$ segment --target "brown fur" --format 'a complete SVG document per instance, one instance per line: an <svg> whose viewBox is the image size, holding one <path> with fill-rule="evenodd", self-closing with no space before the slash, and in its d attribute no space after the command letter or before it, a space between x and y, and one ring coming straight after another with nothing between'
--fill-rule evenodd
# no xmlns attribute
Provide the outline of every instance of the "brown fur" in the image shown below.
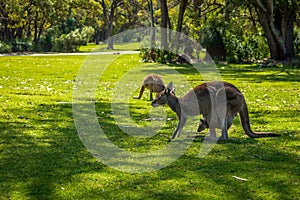
<svg viewBox="0 0 300 200"><path fill-rule="evenodd" d="M134 99L140 99L142 96L145 89L146 88L150 90L150 99L152 102L153 98L153 94L151 93L158 93L164 90L165 88L165 86L162 77L158 75L154 74L148 74L144 79L141 87L140 92L138 97L134 97Z"/></svg>
<svg viewBox="0 0 300 200"><path fill-rule="evenodd" d="M172 137L179 136L186 122L188 116L194 116L202 114L204 118L200 124L198 130L203 130L208 127L212 138L216 136L215 128L219 128L222 129L222 138L228 140L228 134L227 130L231 127L233 119L237 113L239 113L242 126L245 132L248 136L253 138L266 137L275 137L280 135L273 133L256 133L251 130L247 105L241 92L232 84L225 82L209 82L199 85L182 97L178 99L173 92L173 85L171 82L165 90L158 94L156 99L151 104L155 107L161 105L168 104L173 111L177 114L179 121L178 125Z"/></svg>

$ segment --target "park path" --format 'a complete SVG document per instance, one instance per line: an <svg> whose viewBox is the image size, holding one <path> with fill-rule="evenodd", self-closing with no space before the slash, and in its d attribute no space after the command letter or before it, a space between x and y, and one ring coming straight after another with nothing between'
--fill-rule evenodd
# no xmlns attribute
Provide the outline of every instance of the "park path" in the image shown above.
<svg viewBox="0 0 300 200"><path fill-rule="evenodd" d="M0 54L0 56L80 56L97 55L114 55L122 54L120 55L129 54L139 54L139 51L112 51L110 52L97 52L79 53L36 53L20 54L16 53L8 54Z"/></svg>

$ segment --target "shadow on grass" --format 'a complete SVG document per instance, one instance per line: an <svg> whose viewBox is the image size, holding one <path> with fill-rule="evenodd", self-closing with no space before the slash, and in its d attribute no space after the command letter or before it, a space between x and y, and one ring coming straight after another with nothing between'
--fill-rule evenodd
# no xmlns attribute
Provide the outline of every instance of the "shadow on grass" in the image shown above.
<svg viewBox="0 0 300 200"><path fill-rule="evenodd" d="M23 113L28 116L23 122L5 122L1 123L1 143L2 147L1 154L1 195L8 196L12 193L18 192L26 196L38 199L44 199L52 197L54 188L72 180L72 175L93 171L100 171L104 166L94 161L91 156L83 146L77 135L72 119L71 105L41 105L35 110L31 110L32 113ZM9 112L22 113L22 109L18 110L9 110Z"/></svg>
<svg viewBox="0 0 300 200"><path fill-rule="evenodd" d="M300 80L300 72L299 70L291 69L287 69L283 70L282 68L268 67L270 68L261 68L258 66L251 65L249 66L232 66L228 65L224 67L221 66L219 67L220 71L222 77L229 78L238 77L239 79L243 79L249 81L258 82L258 83L263 81L274 82L282 81L283 82L299 82Z"/></svg>
<svg viewBox="0 0 300 200"><path fill-rule="evenodd" d="M264 81L272 82L276 82L280 81L285 82L300 82L300 71L296 69L288 69L290 68L285 69L273 67L265 68L260 68L259 66L251 65L227 65L225 66L221 65L217 67L222 79L236 79L245 80L253 82L260 83ZM199 72L193 65L181 65L173 64L163 65L166 67L160 68L156 68L157 64L154 64L152 68L151 66L146 70L142 70L145 74L150 73L155 73L165 76L163 77L168 77L170 70L176 70L179 74L186 75L195 75L199 74L199 80L192 80L194 81L198 81L199 83L204 82L202 76L210 72L211 68L215 69L215 66L207 67L207 65L203 64L204 69L201 67L202 63L198 66L200 70Z"/></svg>
<svg viewBox="0 0 300 200"><path fill-rule="evenodd" d="M142 174L128 174L114 170L97 161L86 149L79 138L74 123L71 104L54 104L48 103L37 105L27 105L30 93L34 96L35 92L26 93L21 90L12 90L13 95L24 95L24 102L13 101L9 104L17 108L3 108L0 120L0 199L217 199L296 199L300 196L299 191L299 132L296 125L292 128L285 124L285 119L292 120L293 124L297 124L299 110L295 109L287 112L273 111L266 111L271 115L268 119L283 118L281 127L278 131L283 136L279 138L267 138L259 139L241 138L236 134L229 141L216 145L211 153L201 160L198 155L201 144L201 138L197 138L190 149L180 158L169 166L161 170ZM102 118L102 127L109 133L108 137L116 144L122 147L138 151L147 151L149 146L160 147L166 144L176 125L176 117L158 134L152 138L144 139L136 139L123 133L115 123L114 118L110 116L111 110L111 104L106 102L97 102L96 107L97 114ZM240 78L250 82L270 81L271 83L280 80L289 82L299 81L298 72L292 70L288 73L282 72L277 69L261 69L251 66L243 66L220 69L222 75L226 78ZM172 65L167 67L174 68L181 74L192 75L193 81L198 81L198 71L189 66ZM267 123L263 118L263 113L259 111L250 112L259 117L251 119L254 125ZM146 106L137 107L131 116L137 121L147 118L147 115L141 115L138 111ZM60 98L60 94L48 99L49 92L45 92L45 98L39 98L36 103L44 100L51 101L55 98ZM249 181L237 180L231 176L243 177ZM52 73L53 81L57 79L57 74ZM157 70L157 72L165 73L166 71ZM3 102L8 101L4 96ZM42 96L38 91L36 95ZM150 69L148 73L154 73Z"/></svg>
<svg viewBox="0 0 300 200"><path fill-rule="evenodd" d="M292 154L264 144L252 139L236 139L217 146L207 157L200 159L197 155L188 153L184 155L170 166L159 171L137 175L132 175L112 170L95 160L85 148L78 137L72 116L72 104L42 104L34 109L25 112L21 110L8 110L8 112L18 113L25 117L17 119L12 119L0 123L1 154L0 171L1 187L1 198L10 198L11 194L17 192L34 199L52 199L61 197L57 191L67 187L72 188L71 194L65 194L66 199L71 198L84 199L82 198L124 199L124 196L139 199L196 199L201 197L201 191L205 191L204 200L223 194L225 198L238 198L242 197L257 198L256 191L262 190L281 199L293 196L295 185L287 184L293 182L297 185L297 179L300 175L298 170L299 160L296 154ZM120 131L113 118L104 113L111 113L111 104L99 102L95 105L99 115L103 111L103 116L102 126L116 135L109 135L110 139L117 144L130 138ZM98 187L94 185L97 181L105 181L103 180L91 179L92 184L87 186L83 189L75 184L87 184L82 180L78 180L77 175L106 173L113 177L110 182ZM231 176L240 176L250 180L246 182L240 182ZM139 145L147 147L147 138ZM194 148L200 148L196 140ZM160 135L155 139L159 141Z"/></svg>
<svg viewBox="0 0 300 200"><path fill-rule="evenodd" d="M35 108L29 109L7 109L7 112L14 113L18 113L19 117L16 119L10 119L5 122L0 122L0 141L1 147L0 170L0 198L11 198L12 194L19 193L24 197L29 197L35 199L49 199L56 198L57 191L67 187L67 185L72 184L76 187L77 181L75 177L78 175L88 173L101 173L105 171L111 171L107 166L98 162L87 150L83 145L77 134L72 115L72 104L41 104ZM120 144L124 141L134 138L127 135L121 131L117 125L115 125L114 120L110 115L111 111L111 103L96 103L96 111L101 120L101 125L105 132L109 132L108 138L112 140L115 144ZM147 139L139 140L139 146L147 146ZM90 196L91 194L85 194L85 190L82 190L81 194L75 198ZM103 195L101 190L92 194L93 198L100 193ZM112 175L117 174L123 174L123 173L112 170ZM89 188L87 193L91 192L93 188ZM111 187L117 187L116 184ZM112 195L115 192L111 191ZM109 193L104 196L109 196Z"/></svg>
<svg viewBox="0 0 300 200"><path fill-rule="evenodd" d="M199 178L199 180L203 179L214 183L219 187L210 193L220 194L220 192L226 192L225 199L234 199L243 197L249 199L255 199L260 198L258 192L264 191L269 198L274 199L274 198L283 199L296 198L297 195L295 189L297 185L297 179L300 175L297 171L297 167L299 161L296 155L287 153L271 146L265 144L257 143L252 139L240 139L238 140L230 140L227 144L222 144L225 148L217 148L211 152L211 155L220 155L218 156L209 156L200 161L197 157L189 156L184 156L180 162L183 163L189 163L185 168L185 171L178 170L174 178L185 177L190 173ZM195 188L203 188L202 183L196 182L193 184ZM248 180L247 181L243 181L235 179L234 176L240 177ZM199 162L190 165L190 161L194 160L198 160ZM167 173L171 175L173 173Z"/></svg>

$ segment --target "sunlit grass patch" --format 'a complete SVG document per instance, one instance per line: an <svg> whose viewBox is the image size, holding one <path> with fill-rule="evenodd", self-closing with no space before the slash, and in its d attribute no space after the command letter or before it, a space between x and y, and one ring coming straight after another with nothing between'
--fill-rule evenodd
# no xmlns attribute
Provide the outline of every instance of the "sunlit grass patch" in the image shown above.
<svg viewBox="0 0 300 200"><path fill-rule="evenodd" d="M90 43L84 46L80 46L79 51L82 52L86 52L101 51L105 52L110 51L118 51L135 50L139 50L140 46L140 42L133 42L127 43L121 42L123 43L115 43L114 45L114 49L112 50L108 50L107 48L108 44L106 43L101 44L97 45L93 43Z"/></svg>
<svg viewBox="0 0 300 200"><path fill-rule="evenodd" d="M300 196L299 182L300 178L299 169L299 133L300 87L299 83L300 71L296 69L287 69L289 74L277 68L268 68L262 69L254 65L233 65L220 67L220 72L223 79L234 84L244 93L249 109L253 129L257 131L272 131L282 135L278 138L250 139L245 135L237 117L229 131L229 141L219 142L206 157L200 158L199 153L205 133L198 134L189 149L176 161L162 170L138 174L132 174L118 171L107 166L96 160L83 145L77 134L72 111L72 97L74 84L80 67L84 65L85 56L64 56L30 57L0 57L0 199L296 199ZM103 55L98 58L103 61L93 70L102 69L100 64L114 60L102 73L94 94L95 111L100 124L110 140L116 145L125 150L143 153L159 149L167 145L177 123L177 117L169 108L165 108L166 120L159 128L159 132L151 137L142 138L129 135L120 129L117 119L112 110L112 98L118 94L128 95L129 112L132 119L140 127L149 126L153 114L164 108L151 108L148 89L139 101L130 97L137 96L144 75L153 72L163 75L166 84L172 80L177 87L176 91L179 97L192 87L204 82L202 76L192 66L169 65L158 65L154 63L141 63L138 55ZM129 89L124 85L119 85L125 74L130 74L129 79L133 89ZM196 131L199 117L195 119L191 126ZM114 103L126 103L124 99L115 99ZM155 116L158 123L162 120ZM180 81L184 78L188 83ZM179 73L169 73L174 70Z"/></svg>

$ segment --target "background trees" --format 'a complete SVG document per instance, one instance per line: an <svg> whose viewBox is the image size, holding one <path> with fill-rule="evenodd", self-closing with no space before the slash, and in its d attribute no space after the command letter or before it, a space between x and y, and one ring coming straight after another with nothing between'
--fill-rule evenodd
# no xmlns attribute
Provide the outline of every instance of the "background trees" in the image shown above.
<svg viewBox="0 0 300 200"><path fill-rule="evenodd" d="M270 49L271 57L278 60L284 60L295 56L294 47L294 25L296 21L296 14L299 10L300 2L295 0L266 1L260 0L256 1L252 3L258 15L258 20L262 27Z"/></svg>
<svg viewBox="0 0 300 200"><path fill-rule="evenodd" d="M106 38L108 38L108 49L113 49L113 41L111 37L112 35L113 37L113 25L115 20L117 9L123 5L124 1L122 0L108 0L110 1L104 0L97 0L95 1L99 2L102 8L103 18L104 21L104 25L106 29L105 34L106 32Z"/></svg>
<svg viewBox="0 0 300 200"><path fill-rule="evenodd" d="M181 32L193 38L204 46L212 57L221 60L227 60L233 62L248 61L270 57L277 60L284 60L292 58L299 53L299 31L300 6L297 0L249 0L245 1L237 0L195 0L191 1L181 0L73 0L0 0L0 51L76 51L78 46L90 42L100 42L119 32L133 28L147 26L158 26ZM170 45L174 41L179 41L179 34L172 36L166 32L162 35L162 49L175 48ZM113 49L113 41L108 41L108 48Z"/></svg>

